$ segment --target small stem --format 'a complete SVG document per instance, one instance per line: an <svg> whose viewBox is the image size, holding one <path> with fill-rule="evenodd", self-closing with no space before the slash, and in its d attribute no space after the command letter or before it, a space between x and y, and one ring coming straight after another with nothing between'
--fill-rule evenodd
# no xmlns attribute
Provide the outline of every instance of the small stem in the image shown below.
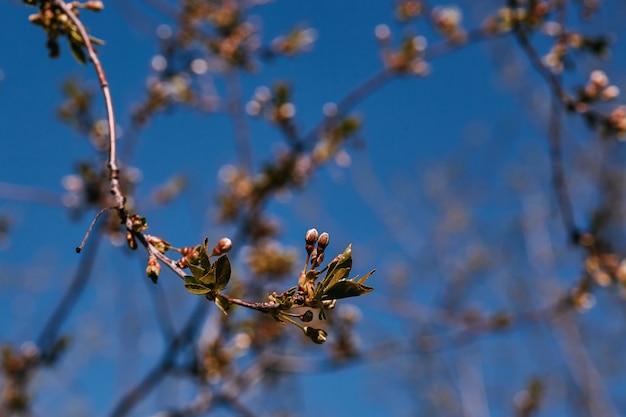
<svg viewBox="0 0 626 417"><path fill-rule="evenodd" d="M302 329L303 331L305 326L299 323L292 319L287 315L281 314L281 319L283 319L288 322L295 325L301 329Z"/></svg>
<svg viewBox="0 0 626 417"><path fill-rule="evenodd" d="M219 295L230 303L258 311L260 312L267 313L279 310L282 308L282 305L277 303L271 302L251 302L232 297L226 294L220 293ZM210 299L208 295L206 299Z"/></svg>
<svg viewBox="0 0 626 417"><path fill-rule="evenodd" d="M102 214L108 210L112 209L112 207L108 207L99 211L94 218L91 223L81 243L77 248L76 246L76 253L80 253L84 247L86 242L92 231L97 221Z"/></svg>
<svg viewBox="0 0 626 417"><path fill-rule="evenodd" d="M164 264L183 280L187 274L178 266L176 262L168 257L162 253L153 245L148 242L147 237L150 235L145 235L140 232L132 232L136 239L145 247L149 254L154 256L160 261ZM128 230L132 230L132 220L128 217L126 221L126 226Z"/></svg>

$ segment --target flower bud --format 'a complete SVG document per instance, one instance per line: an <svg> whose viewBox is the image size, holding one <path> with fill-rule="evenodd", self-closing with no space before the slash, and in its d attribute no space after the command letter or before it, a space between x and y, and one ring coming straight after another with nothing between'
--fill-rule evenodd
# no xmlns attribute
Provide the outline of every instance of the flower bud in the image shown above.
<svg viewBox="0 0 626 417"><path fill-rule="evenodd" d="M327 333L322 329L317 329L312 327L306 326L303 329L303 330L306 336L310 338L314 343L319 344L323 344L327 339Z"/></svg>
<svg viewBox="0 0 626 417"><path fill-rule="evenodd" d="M318 253L322 253L328 245L329 243L329 235L327 232L323 232L319 237L317 244L318 252Z"/></svg>
<svg viewBox="0 0 626 417"><path fill-rule="evenodd" d="M157 282L161 267L157 260L155 256L150 256L148 260L148 264L146 270L146 275L154 282L152 283L157 283Z"/></svg>
<svg viewBox="0 0 626 417"><path fill-rule="evenodd" d="M216 246L213 248L212 252L212 256L217 256L227 252L231 250L232 248L232 242L229 238L223 237L225 238L220 239Z"/></svg>
<svg viewBox="0 0 626 417"><path fill-rule="evenodd" d="M306 242L305 248L308 254L310 255L313 250L314 246L318 239L318 231L314 228L307 230L305 237L305 244Z"/></svg>
<svg viewBox="0 0 626 417"><path fill-rule="evenodd" d="M102 1L90 0L85 3L84 6L86 9L94 11L100 11L104 9L104 6Z"/></svg>

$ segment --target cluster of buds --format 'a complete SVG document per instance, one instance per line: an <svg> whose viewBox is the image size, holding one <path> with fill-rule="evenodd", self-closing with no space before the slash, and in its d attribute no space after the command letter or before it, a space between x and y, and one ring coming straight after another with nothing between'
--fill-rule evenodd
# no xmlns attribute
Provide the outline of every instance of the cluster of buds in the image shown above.
<svg viewBox="0 0 626 417"><path fill-rule="evenodd" d="M616 133L619 137L623 137L624 133L626 133L626 105L620 105L613 110L610 114L607 120L607 130L611 133Z"/></svg>
<svg viewBox="0 0 626 417"><path fill-rule="evenodd" d="M529 2L526 7L504 7L499 9L496 13L485 20L482 27L485 33L489 34L502 33L510 31L518 25L522 24L530 28L534 28L543 23L551 10L551 5L545 1Z"/></svg>
<svg viewBox="0 0 626 417"><path fill-rule="evenodd" d="M435 7L432 11L431 15L432 21L436 29L443 35L451 41L455 43L461 43L465 41L468 35L461 25L462 21L462 12L458 7L454 6L448 7Z"/></svg>
<svg viewBox="0 0 626 417"><path fill-rule="evenodd" d="M78 29L71 20L66 13L56 2L41 0L26 0L25 2L32 6L40 5L39 13L30 15L28 20L32 23L41 27L46 33L48 37L47 46L51 58L58 57L60 53L60 48L58 42L58 38L62 36L66 36L69 43L71 52L78 61L82 63L86 63L86 55L84 49L85 43ZM65 6L75 15L78 16L80 7L94 11L101 11L104 7L102 1L88 1L84 3L76 2L71 2ZM103 41L89 35L89 39L92 43L102 45Z"/></svg>
<svg viewBox="0 0 626 417"><path fill-rule="evenodd" d="M388 25L380 24L375 27L375 35L379 43L383 62L387 68L400 73L421 76L427 75L430 69L423 57L427 44L426 39L422 36L406 37L397 51L393 50L392 43L391 31Z"/></svg>
<svg viewBox="0 0 626 417"><path fill-rule="evenodd" d="M202 245L197 245L193 247L187 246L177 250L182 256L176 263L178 267L183 268L196 264L200 258L200 252L202 249ZM223 255L231 250L233 245L231 239L224 237L222 237L213 248L211 253L206 254L210 257Z"/></svg>
<svg viewBox="0 0 626 417"><path fill-rule="evenodd" d="M315 289L315 281L319 275L319 271L314 270L320 266L324 259L325 251L329 243L329 235L326 231L320 234L314 227L306 232L305 237L305 249L307 253L307 257L303 269L300 274L298 280L298 286L299 302L303 304L313 303L313 296ZM334 300L325 300L329 302L324 306L330 309L334 308L334 304L330 305Z"/></svg>
<svg viewBox="0 0 626 417"><path fill-rule="evenodd" d="M201 42L206 44L212 52L218 55L228 64L249 69L254 68L251 56L259 47L259 41L256 26L245 19L244 12L238 2L217 2L201 9L202 13L198 13L197 8L189 10L190 19L200 27L207 20L213 24L215 28L214 36L208 36L199 30L193 35ZM193 32L195 28L191 26L189 30Z"/></svg>
<svg viewBox="0 0 626 417"><path fill-rule="evenodd" d="M397 19L403 22L417 17L423 12L424 7L420 0L400 0L396 6L396 15Z"/></svg>
<svg viewBox="0 0 626 417"><path fill-rule="evenodd" d="M349 116L345 118L334 122L323 134L313 150L312 161L315 164L322 164L330 158L335 156L335 161L340 160L340 157L343 144L349 139L356 136L361 129L362 123L358 117L354 116Z"/></svg>
<svg viewBox="0 0 626 417"><path fill-rule="evenodd" d="M318 236L318 232L315 228L311 228L313 229L308 230L305 236L305 247L307 254L307 263L310 259L311 267L315 268L321 265L322 261L323 262L325 250L329 243L329 234L325 232Z"/></svg>
<svg viewBox="0 0 626 417"><path fill-rule="evenodd" d="M267 277L270 279L279 279L293 272L295 264L296 258L293 248L286 248L269 238L265 238L249 252L246 262L250 269L254 275Z"/></svg>
<svg viewBox="0 0 626 417"><path fill-rule="evenodd" d="M588 82L579 94L580 95L579 100L585 102L590 102L600 100L606 101L614 99L618 97L620 92L619 88L614 85L609 85L609 80L604 71L596 70L591 73Z"/></svg>
<svg viewBox="0 0 626 417"><path fill-rule="evenodd" d="M615 283L620 285L622 287L626 287L626 259L620 261L619 257L613 253L601 253L597 254L592 254L587 257L585 261L585 269L588 275L600 286L605 287Z"/></svg>
<svg viewBox="0 0 626 417"><path fill-rule="evenodd" d="M8 412L8 415L17 415L28 414L30 399L27 389L32 373L40 358L40 354L38 349L34 343L29 342L22 345L20 350L14 350L10 347L6 345L1 347L0 356L0 369L2 374L3 386L0 392L0 403L4 405L4 410Z"/></svg>
<svg viewBox="0 0 626 417"><path fill-rule="evenodd" d="M296 108L291 99L292 94L291 89L287 84L278 83L272 92L268 87L262 86L257 88L253 97L246 105L246 110L249 115L254 116L258 116L263 115L272 122L281 125L292 123L292 121L296 114Z"/></svg>
<svg viewBox="0 0 626 417"><path fill-rule="evenodd" d="M271 50L274 54L278 54L292 56L309 51L312 47L317 37L317 32L311 28L297 28L288 34L283 36L279 36L272 41L271 46Z"/></svg>

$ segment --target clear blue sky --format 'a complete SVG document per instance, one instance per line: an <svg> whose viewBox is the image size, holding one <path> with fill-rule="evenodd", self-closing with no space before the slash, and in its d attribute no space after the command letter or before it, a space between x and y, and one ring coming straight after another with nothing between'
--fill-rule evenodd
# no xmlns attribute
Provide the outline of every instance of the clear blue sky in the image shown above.
<svg viewBox="0 0 626 417"><path fill-rule="evenodd" d="M307 191L270 204L270 213L282 222L281 243L298 247L308 227L330 231L334 253L354 243L355 271L379 270L371 282L377 289L370 302L365 298L354 301L364 314L359 327L366 346L389 339L413 337L419 328L414 320L387 312L384 305L397 297L429 306L444 297L441 290L471 246L465 244L469 235L488 248L500 248L520 270L503 272L511 281L534 271L525 239L518 229L531 201L545 217L551 238L563 250L564 233L554 213L556 207L547 187L549 179L545 137L549 101L547 89L508 36L496 41L473 45L432 61L428 77L399 77L360 103L354 111L364 119L363 148L347 147L352 162L348 168L332 163L317 172ZM63 329L77 338L77 343L58 370L44 373L38 389L38 415L49 405L57 415L107 415L112 397L119 394L159 357L162 341L153 320L142 254L130 254L104 243L92 283ZM0 0L0 182L51 191L50 202L64 194L61 178L72 173L77 160L94 158L90 143L57 120L54 109L62 102L61 83L71 77L96 83L93 68L76 64L63 40L61 58L48 60L44 33L26 20L35 11L16 1ZM393 19L392 1L278 1L253 9L262 25L264 43L302 23L318 31L314 49L296 58L280 58L243 77L243 96L249 100L257 87L287 80L294 88L298 125L307 131L317 124L326 102L336 102L383 67L373 29L380 23L390 24L396 43L404 31ZM154 234L165 234L174 245L198 242L205 236L216 239L232 230L213 221L219 166L235 162L231 123L227 116L179 110L160 116L142 133L131 164L141 169L143 178L136 193L140 200L173 175L181 173L190 177L190 189L171 205L144 213ZM91 219L91 212L75 221L63 207L15 201L0 190L0 213L13 221L9 242L0 251L0 340L18 344L35 336L74 272L79 258L74 251ZM82 14L91 33L107 42L98 49L110 83L119 125L128 127L130 111L144 98L151 58L159 52L153 32L158 24L171 23L140 1L109 0L100 14ZM410 372L402 360L392 360L300 380L299 391L315 387L310 395L292 394L304 398L302 415L402 415L413 407L402 386L420 378L420 363ZM466 363L481 362L493 416L510 414L512 397L533 375L563 370L548 348L506 355L507 349L543 330L537 327L520 331L456 353L442 354L437 362L453 380ZM507 284L492 279L503 271L489 270L475 287L465 307L489 311L514 310L520 307ZM566 78L566 85L583 84L590 69L605 68L612 82L626 91L625 49L618 43L608 64L588 59ZM256 166L260 167L284 139L264 121L249 121ZM608 31L620 42L625 8L608 1L594 25L584 26L588 32ZM179 324L192 304L176 276L165 271L160 279ZM453 220L441 209L455 206L476 223L452 245L440 219ZM492 2L467 7L475 2L462 2L465 28L477 28ZM589 136L580 121L568 123L573 152L584 151ZM569 415L556 393L546 407L550 415ZM137 416L167 405L167 399L153 397ZM550 273L576 271L577 259L566 259ZM434 44L441 39L422 21L418 32ZM517 176L526 180L524 194L510 185ZM404 286L393 279L404 270L411 270ZM581 196L580 219L587 205L583 189L573 191ZM547 40L537 39L542 52L547 52ZM174 398L186 399L185 391L177 390ZM511 61L520 72L510 76ZM128 347L118 341L131 335Z"/></svg>

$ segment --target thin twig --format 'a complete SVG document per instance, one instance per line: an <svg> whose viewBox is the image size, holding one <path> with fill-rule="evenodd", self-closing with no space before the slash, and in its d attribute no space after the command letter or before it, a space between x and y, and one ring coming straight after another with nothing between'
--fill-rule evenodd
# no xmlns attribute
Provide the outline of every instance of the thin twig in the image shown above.
<svg viewBox="0 0 626 417"><path fill-rule="evenodd" d="M108 210L113 209L113 207L108 207L99 211L94 218L91 223L81 243L77 248L76 246L76 253L80 253L84 247L86 242L92 231L97 221L102 214Z"/></svg>
<svg viewBox="0 0 626 417"><path fill-rule="evenodd" d="M281 309L282 305L277 303L271 302L251 302L243 300L224 294L220 293L220 296L227 300L228 302L244 307L255 310L260 312L267 313ZM210 298L207 296L208 300Z"/></svg>
<svg viewBox="0 0 626 417"><path fill-rule="evenodd" d="M119 175L119 169L117 161L116 138L116 126L112 100L109 85L104 70L96 53L90 38L84 26L69 6L62 0L56 0L55 4L60 7L76 27L83 41L88 52L89 59L92 63L96 71L102 91L107 114L109 141L109 155L108 159L109 179L111 188L111 192L115 199L115 207L124 218L125 216L124 208L125 198L120 188Z"/></svg>
<svg viewBox="0 0 626 417"><path fill-rule="evenodd" d="M335 115L325 117L310 131L305 135L302 141L305 146L314 144L317 138L324 128L343 117L355 106L361 101L395 78L399 74L388 68L384 68L350 91L337 104L337 110Z"/></svg>

